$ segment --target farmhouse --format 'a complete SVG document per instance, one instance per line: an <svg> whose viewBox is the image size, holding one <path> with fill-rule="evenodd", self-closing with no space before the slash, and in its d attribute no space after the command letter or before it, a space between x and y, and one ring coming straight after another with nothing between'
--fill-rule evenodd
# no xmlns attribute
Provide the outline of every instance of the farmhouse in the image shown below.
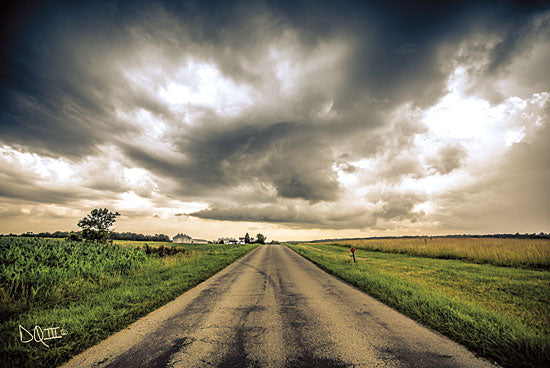
<svg viewBox="0 0 550 368"><path fill-rule="evenodd" d="M238 244L238 240L234 238L219 238L218 241L218 243L225 244Z"/></svg>

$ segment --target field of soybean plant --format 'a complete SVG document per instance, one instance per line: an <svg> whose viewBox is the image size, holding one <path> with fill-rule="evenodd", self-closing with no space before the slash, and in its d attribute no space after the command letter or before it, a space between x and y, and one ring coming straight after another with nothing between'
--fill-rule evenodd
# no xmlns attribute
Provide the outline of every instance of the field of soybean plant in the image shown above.
<svg viewBox="0 0 550 368"><path fill-rule="evenodd" d="M5 367L49 367L59 365L74 355L95 344L201 282L255 248L254 244L235 246L209 245L177 245L178 252L151 252L147 255L144 249L145 241L140 248L138 243L129 245L66 241L61 239L21 238L0 237L0 332L3 337L0 343L0 366ZM35 326L40 326L46 338L51 332L45 329L59 327L56 333L62 338L22 343L32 337ZM152 244L154 248L165 244ZM67 332L61 337L60 331Z"/></svg>
<svg viewBox="0 0 550 368"><path fill-rule="evenodd" d="M445 244L445 239L367 239L362 241L338 242L338 244L316 243L289 245L291 249L314 262L327 271L357 287L399 311L464 345L474 352L506 367L541 367L550 365L550 280L549 259L550 241L546 240L534 242L529 239L490 239L456 238ZM350 259L350 246L356 247L356 263ZM488 244L489 249L479 250L482 244Z"/></svg>

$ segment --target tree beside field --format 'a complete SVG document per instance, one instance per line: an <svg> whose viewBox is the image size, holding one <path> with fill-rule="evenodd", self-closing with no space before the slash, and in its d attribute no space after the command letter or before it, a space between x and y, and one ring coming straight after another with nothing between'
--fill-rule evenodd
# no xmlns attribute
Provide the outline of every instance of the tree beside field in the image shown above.
<svg viewBox="0 0 550 368"><path fill-rule="evenodd" d="M99 209L94 209L85 217L76 224L82 229L82 237L88 241L103 243L105 243L109 237L112 230L110 229L116 220L116 217L121 215L117 212L112 212L105 208L97 208Z"/></svg>
<svg viewBox="0 0 550 368"><path fill-rule="evenodd" d="M265 244L266 237L263 234L259 233L258 233L256 237L256 243Z"/></svg>

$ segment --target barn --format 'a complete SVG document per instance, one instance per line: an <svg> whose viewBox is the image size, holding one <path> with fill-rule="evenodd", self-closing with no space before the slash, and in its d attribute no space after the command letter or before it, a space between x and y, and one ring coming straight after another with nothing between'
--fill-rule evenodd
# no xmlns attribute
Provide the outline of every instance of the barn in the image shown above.
<svg viewBox="0 0 550 368"><path fill-rule="evenodd" d="M173 242L176 243L193 243L193 239L189 236L188 235L180 233L173 237Z"/></svg>

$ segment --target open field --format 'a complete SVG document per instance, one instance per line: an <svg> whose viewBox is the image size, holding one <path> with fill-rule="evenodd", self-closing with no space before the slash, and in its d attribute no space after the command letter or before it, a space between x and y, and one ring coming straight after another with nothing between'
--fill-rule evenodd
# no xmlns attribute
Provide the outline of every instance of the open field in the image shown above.
<svg viewBox="0 0 550 368"><path fill-rule="evenodd" d="M289 245L292 249L327 270L401 312L467 346L473 351L507 367L540 367L550 362L550 273L546 270L535 270L480 264L451 259L439 259L401 254L368 251L359 248L355 243L357 263L351 263L348 249L341 246L318 244Z"/></svg>
<svg viewBox="0 0 550 368"><path fill-rule="evenodd" d="M117 245L104 245L35 238L0 238L0 285L1 317L0 332L4 337L0 344L1 367L21 367L56 366L77 353L94 344L169 301L219 271L256 247L252 245L227 247L216 245L191 245L185 253L169 257L146 256L143 250ZM45 341L49 348L37 342L21 343L19 333L19 325L32 332L35 325L43 329L54 327L67 330L68 334L59 339Z"/></svg>
<svg viewBox="0 0 550 368"><path fill-rule="evenodd" d="M118 240L114 240L113 243L118 244L124 247L143 248L146 244L152 247L183 247L187 250L191 251L195 249L202 250L206 247L211 247L211 249L216 249L221 246L224 247L235 247L240 245L220 244L204 244L194 243L192 244L184 243L164 242L146 241Z"/></svg>
<svg viewBox="0 0 550 368"><path fill-rule="evenodd" d="M180 246L185 244L180 243L164 242L148 241L144 241L122 240L113 240L114 245L115 244L119 244L125 247L143 247L146 243L150 246L162 246L166 247L175 246Z"/></svg>
<svg viewBox="0 0 550 368"><path fill-rule="evenodd" d="M517 267L550 269L550 239L487 238L466 237L462 238L440 237L413 237L407 238L360 239L356 240L344 240L327 243L372 251L399 253L426 257L446 259L460 259L478 263L487 263L496 265Z"/></svg>

